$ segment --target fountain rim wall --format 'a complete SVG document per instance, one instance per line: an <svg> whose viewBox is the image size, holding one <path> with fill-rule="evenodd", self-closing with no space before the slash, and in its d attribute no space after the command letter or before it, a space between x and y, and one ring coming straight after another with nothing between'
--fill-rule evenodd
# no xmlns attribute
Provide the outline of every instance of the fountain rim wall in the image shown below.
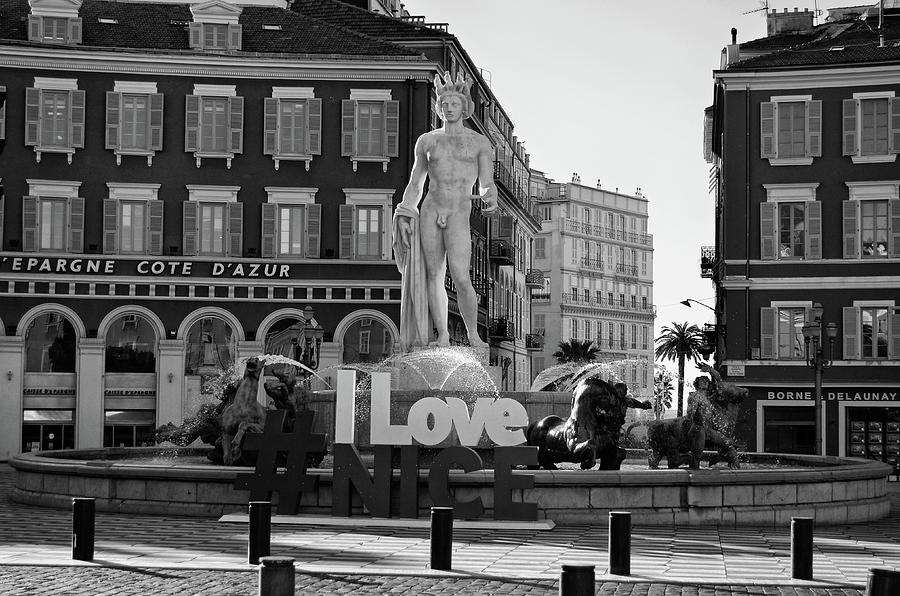
<svg viewBox="0 0 900 596"><path fill-rule="evenodd" d="M513 501L538 502L539 519L551 519L558 524L606 523L606 510L631 510L635 524L660 525L671 523L741 525L777 524L793 515L812 515L821 525L872 520L887 516L890 506L885 483L892 468L881 462L846 457L748 453L748 459L782 460L790 465L814 466L809 468L765 469L680 469L597 471L565 470L521 470L516 473L534 476L534 488L513 490ZM204 454L208 449L147 447L88 449L20 454L9 461L17 473L12 499L22 503L61 508L71 507L71 497L95 497L98 511L109 511L177 515L214 516L246 511L247 492L231 488L236 475L253 470L249 468L173 463L135 463L117 460L81 459L77 457L136 455L159 453ZM493 470L466 473L452 469L449 485L460 499L480 495L485 503L485 520L493 514ZM330 515L332 473L330 469L309 469L321 479L318 494L305 494L301 503L301 514ZM420 517L428 517L427 470L420 470ZM358 506L353 515L365 515Z"/></svg>

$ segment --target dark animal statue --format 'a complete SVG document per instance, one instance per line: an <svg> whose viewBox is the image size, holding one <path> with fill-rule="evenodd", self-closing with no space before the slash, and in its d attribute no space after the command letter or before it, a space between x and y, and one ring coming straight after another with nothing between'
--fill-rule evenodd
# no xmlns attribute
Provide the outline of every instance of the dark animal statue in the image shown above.
<svg viewBox="0 0 900 596"><path fill-rule="evenodd" d="M671 419L652 421L648 424L648 445L649 449L648 464L651 469L657 469L662 458L666 458L668 468L673 469L685 464L692 469L699 469L704 447L707 441L718 450L719 455L710 460L710 465L714 465L720 458L728 463L729 468L739 468L738 455L732 443L721 433L706 426L702 409L696 408L691 416L683 416Z"/></svg>
<svg viewBox="0 0 900 596"><path fill-rule="evenodd" d="M574 389L570 417L565 420L558 416L552 415L530 424L526 432L527 446L538 446L538 465L543 468L553 470L558 462L569 462L578 463L582 469L591 469L599 462L600 470L618 470L625 457L625 450L618 445L619 434L628 408L650 409L650 401L641 402L627 396L627 386L623 383L612 384L595 377L581 380Z"/></svg>
<svg viewBox="0 0 900 596"><path fill-rule="evenodd" d="M257 395L261 366L257 358L249 358L246 364L244 376L238 388L232 403L225 408L221 415L223 459L225 465L233 465L241 460L243 437L248 432L263 432L266 415L266 408L257 401Z"/></svg>

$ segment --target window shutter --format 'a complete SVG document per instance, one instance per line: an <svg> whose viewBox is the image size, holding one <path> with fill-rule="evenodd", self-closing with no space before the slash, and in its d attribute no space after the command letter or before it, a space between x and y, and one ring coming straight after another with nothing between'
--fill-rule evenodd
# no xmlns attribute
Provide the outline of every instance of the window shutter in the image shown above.
<svg viewBox="0 0 900 596"><path fill-rule="evenodd" d="M890 98L889 105L889 130L888 132L889 152L894 153L900 153L900 98Z"/></svg>
<svg viewBox="0 0 900 596"><path fill-rule="evenodd" d="M822 259L822 219L821 210L822 204L818 201L807 201L805 204L806 226L806 234L805 259Z"/></svg>
<svg viewBox="0 0 900 596"><path fill-rule="evenodd" d="M116 199L104 199L103 204L103 254L115 254L119 252L118 239L119 207L119 201Z"/></svg>
<svg viewBox="0 0 900 596"><path fill-rule="evenodd" d="M106 92L106 141L105 148L115 150L120 147L120 111L121 93L113 92Z"/></svg>
<svg viewBox="0 0 900 596"><path fill-rule="evenodd" d="M183 204L183 233L182 254L186 256L191 255L196 255L199 253L198 238L198 203L194 201L185 201Z"/></svg>
<svg viewBox="0 0 900 596"><path fill-rule="evenodd" d="M243 143L243 115L244 97L236 96L238 97L230 97L228 102L229 108L230 127L229 134L229 151L233 153L242 153Z"/></svg>
<svg viewBox="0 0 900 596"><path fill-rule="evenodd" d="M148 200L148 251L150 255L163 255L164 205L163 200Z"/></svg>
<svg viewBox="0 0 900 596"><path fill-rule="evenodd" d="M807 156L812 157L821 157L822 119L821 114L822 108L822 104L821 100L808 100L806 103L806 131L807 129L806 148Z"/></svg>
<svg viewBox="0 0 900 596"><path fill-rule="evenodd" d="M773 260L777 259L779 255L777 249L778 242L777 237L776 217L777 213L777 203L766 202L760 204L760 235L761 247L760 258L763 260Z"/></svg>
<svg viewBox="0 0 900 596"><path fill-rule="evenodd" d="M199 152L199 147L200 109L201 97L196 95L187 95L185 103L185 152Z"/></svg>
<svg viewBox="0 0 900 596"><path fill-rule="evenodd" d="M277 204L273 203L262 203L261 258L271 258L275 257Z"/></svg>
<svg viewBox="0 0 900 596"><path fill-rule="evenodd" d="M4 246L3 245L3 238L5 215L5 196L0 192L0 247Z"/></svg>
<svg viewBox="0 0 900 596"><path fill-rule="evenodd" d="M68 200L69 224L69 242L68 253L80 254L84 252L84 240L85 206L83 197L73 197Z"/></svg>
<svg viewBox="0 0 900 596"><path fill-rule="evenodd" d="M763 359L774 359L776 355L775 346L775 338L777 314L777 308L771 307L762 307L760 310L761 313L760 318L760 357Z"/></svg>
<svg viewBox="0 0 900 596"><path fill-rule="evenodd" d="M888 214L890 226L889 229L889 241L888 252L890 256L900 256L900 199L892 199L888 201Z"/></svg>
<svg viewBox="0 0 900 596"><path fill-rule="evenodd" d="M843 342L843 359L848 360L860 360L859 324L859 311L858 307L843 307L842 312L842 316L843 328L842 332Z"/></svg>
<svg viewBox="0 0 900 596"><path fill-rule="evenodd" d="M842 204L843 236L843 258L849 258L854 259L859 257L859 245L857 233L857 218L858 202L853 200L844 200Z"/></svg>
<svg viewBox="0 0 900 596"><path fill-rule="evenodd" d="M163 119L164 97L162 93L149 94L149 103L150 107L149 114L149 148L154 151L161 151L163 147Z"/></svg>
<svg viewBox="0 0 900 596"><path fill-rule="evenodd" d="M857 117L859 105L859 100L855 99L844 99L842 103L842 155L847 156L856 155L858 151L857 142Z"/></svg>
<svg viewBox="0 0 900 596"><path fill-rule="evenodd" d="M71 107L70 110L70 140L72 148L84 148L85 110L85 90L75 90L70 92Z"/></svg>
<svg viewBox="0 0 900 596"><path fill-rule="evenodd" d="M356 154L356 102L353 100L342 100L342 133L341 156L351 156Z"/></svg>
<svg viewBox="0 0 900 596"><path fill-rule="evenodd" d="M30 146L35 146L39 145L40 135L40 111L41 93L40 89L34 88L26 88L25 130L25 145Z"/></svg>
<svg viewBox="0 0 900 596"><path fill-rule="evenodd" d="M345 259L349 259L353 258L354 249L353 242L353 220L354 210L353 205L343 204L339 206L339 223L340 245L340 258Z"/></svg>
<svg viewBox="0 0 900 596"><path fill-rule="evenodd" d="M192 22L189 25L189 47L192 49L202 49L202 23Z"/></svg>
<svg viewBox="0 0 900 596"><path fill-rule="evenodd" d="M513 236L513 228L514 226L513 217L508 215L499 215L498 232L498 238L504 240L511 241Z"/></svg>
<svg viewBox="0 0 900 596"><path fill-rule="evenodd" d="M30 15L28 16L29 32L29 41L33 41L38 42L42 40L42 17L38 16Z"/></svg>
<svg viewBox="0 0 900 596"><path fill-rule="evenodd" d="M278 143L277 138L279 101L277 98L267 97L264 100L264 137L263 154L268 155L276 155L278 151Z"/></svg>
<svg viewBox="0 0 900 596"><path fill-rule="evenodd" d="M22 247L23 252L33 252L37 250L38 217L39 217L38 206L38 198L35 196L23 196L22 215L23 236Z"/></svg>
<svg viewBox="0 0 900 596"><path fill-rule="evenodd" d="M242 25L238 24L228 24L228 49L233 50L241 50L242 46Z"/></svg>
<svg viewBox="0 0 900 596"><path fill-rule="evenodd" d="M313 155L321 155L321 148L322 106L320 98L312 98L307 100L307 134L306 145L308 154Z"/></svg>
<svg viewBox="0 0 900 596"><path fill-rule="evenodd" d="M317 203L313 203L306 206L306 231L307 244L305 257L309 258L319 258L320 254L321 234L321 205Z"/></svg>
<svg viewBox="0 0 900 596"><path fill-rule="evenodd" d="M762 102L760 105L760 144L761 158L773 158L777 157L775 142L775 102Z"/></svg>
<svg viewBox="0 0 900 596"><path fill-rule="evenodd" d="M900 309L895 308L890 315L890 349L889 358L896 360L900 359Z"/></svg>
<svg viewBox="0 0 900 596"><path fill-rule="evenodd" d="M82 18L68 18L68 34L67 43L72 44L80 44L82 41Z"/></svg>
<svg viewBox="0 0 900 596"><path fill-rule="evenodd" d="M242 240L243 204L239 202L231 202L227 204L228 230L228 256L242 257Z"/></svg>
<svg viewBox="0 0 900 596"><path fill-rule="evenodd" d="M390 100L385 102L385 119L384 121L385 129L384 140L385 138L384 154L389 157L397 157L399 145L399 101L395 100Z"/></svg>

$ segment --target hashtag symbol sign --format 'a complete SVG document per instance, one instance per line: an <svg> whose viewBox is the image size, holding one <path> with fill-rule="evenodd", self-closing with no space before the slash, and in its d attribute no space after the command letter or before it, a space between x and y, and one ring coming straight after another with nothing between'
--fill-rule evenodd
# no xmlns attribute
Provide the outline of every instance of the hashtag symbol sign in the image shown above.
<svg viewBox="0 0 900 596"><path fill-rule="evenodd" d="M294 515L298 512L301 493L315 491L318 486L318 475L307 475L307 453L323 453L326 447L326 435L311 433L315 413L310 410L298 412L292 432L283 432L286 412L279 410L268 411L263 433L246 433L244 441L244 450L258 450L256 467L253 473L237 475L233 488L240 490L250 490L250 500L270 500L273 492L278 494L277 514ZM286 460L283 473L277 470L280 454L285 454Z"/></svg>

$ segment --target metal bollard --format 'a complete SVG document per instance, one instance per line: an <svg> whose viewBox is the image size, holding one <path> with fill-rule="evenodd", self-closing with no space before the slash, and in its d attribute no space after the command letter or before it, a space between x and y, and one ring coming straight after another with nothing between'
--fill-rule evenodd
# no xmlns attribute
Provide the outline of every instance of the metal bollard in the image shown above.
<svg viewBox="0 0 900 596"><path fill-rule="evenodd" d="M95 498L72 498L73 521L72 530L72 560L94 561L95 515Z"/></svg>
<svg viewBox="0 0 900 596"><path fill-rule="evenodd" d="M261 557L259 568L259 577L258 596L295 596L295 576L294 559L286 557Z"/></svg>
<svg viewBox="0 0 900 596"><path fill-rule="evenodd" d="M814 519L810 517L791 517L791 557L792 579L813 580L813 529Z"/></svg>
<svg viewBox="0 0 900 596"><path fill-rule="evenodd" d="M593 565L569 565L563 564L560 578L559 591L559 596L594 596L595 592L595 574Z"/></svg>
<svg viewBox="0 0 900 596"><path fill-rule="evenodd" d="M894 596L900 593L900 571L882 568L870 568L865 595L866 596Z"/></svg>
<svg viewBox="0 0 900 596"><path fill-rule="evenodd" d="M430 568L437 570L451 570L452 564L453 507L431 507L430 544Z"/></svg>
<svg viewBox="0 0 900 596"><path fill-rule="evenodd" d="M631 532L631 512L609 512L609 573L616 575L630 575L630 554Z"/></svg>
<svg viewBox="0 0 900 596"><path fill-rule="evenodd" d="M248 514L249 522L248 545L248 562L251 564L259 564L261 557L270 556L271 521L271 501L250 501Z"/></svg>

